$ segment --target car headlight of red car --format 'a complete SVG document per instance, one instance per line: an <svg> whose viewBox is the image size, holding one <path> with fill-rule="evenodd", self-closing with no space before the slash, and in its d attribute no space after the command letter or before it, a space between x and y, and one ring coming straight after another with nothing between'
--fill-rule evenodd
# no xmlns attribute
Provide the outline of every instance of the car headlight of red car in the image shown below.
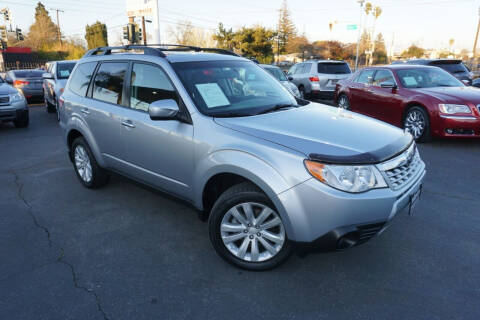
<svg viewBox="0 0 480 320"><path fill-rule="evenodd" d="M439 104L439 108L442 113L449 114L459 114L472 113L471 109L466 105L454 104Z"/></svg>

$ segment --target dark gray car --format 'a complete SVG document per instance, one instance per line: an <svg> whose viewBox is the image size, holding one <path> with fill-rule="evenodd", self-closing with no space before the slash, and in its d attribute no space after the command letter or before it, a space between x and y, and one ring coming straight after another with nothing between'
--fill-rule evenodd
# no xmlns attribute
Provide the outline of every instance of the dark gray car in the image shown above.
<svg viewBox="0 0 480 320"><path fill-rule="evenodd" d="M43 70L11 70L7 72L5 77L5 81L22 92L22 93L27 100L43 101L43 80L42 76L44 72Z"/></svg>
<svg viewBox="0 0 480 320"><path fill-rule="evenodd" d="M16 127L27 127L29 123L29 113L27 104L25 99L23 95L19 90L14 88L9 84L0 78L0 122L13 122Z"/></svg>
<svg viewBox="0 0 480 320"><path fill-rule="evenodd" d="M463 63L461 60L449 59L414 59L405 61L406 64L423 65L436 66L448 72L458 79L462 81L467 85L472 85L473 75L467 67Z"/></svg>

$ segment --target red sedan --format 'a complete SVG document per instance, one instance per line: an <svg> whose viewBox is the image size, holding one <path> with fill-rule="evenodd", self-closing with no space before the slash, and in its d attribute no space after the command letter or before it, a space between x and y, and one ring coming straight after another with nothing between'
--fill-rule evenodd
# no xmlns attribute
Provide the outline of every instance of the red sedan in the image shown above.
<svg viewBox="0 0 480 320"><path fill-rule="evenodd" d="M432 136L443 137L480 137L480 89L473 87L468 87L447 72L437 67L406 65L392 65L388 66L366 68L358 71L346 80L340 81L336 86L334 101L340 107L370 116L408 130L417 141L428 141Z"/></svg>

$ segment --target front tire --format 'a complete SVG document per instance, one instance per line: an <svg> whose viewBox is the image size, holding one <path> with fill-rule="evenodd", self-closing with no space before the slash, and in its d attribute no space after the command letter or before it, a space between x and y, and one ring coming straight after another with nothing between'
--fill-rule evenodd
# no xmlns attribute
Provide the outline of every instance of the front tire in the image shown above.
<svg viewBox="0 0 480 320"><path fill-rule="evenodd" d="M54 113L55 111L55 106L50 103L46 98L44 98L45 102L46 109L48 113Z"/></svg>
<svg viewBox="0 0 480 320"><path fill-rule="evenodd" d="M405 130L412 134L416 142L427 142L431 140L430 128L430 124L429 117L427 113L421 106L416 106L409 108L405 116L403 126Z"/></svg>
<svg viewBox="0 0 480 320"><path fill-rule="evenodd" d="M94 189L95 188L99 188L105 185L108 181L109 177L105 170L100 167L96 161L90 148L87 143L83 137L78 137L80 138L75 139L72 145L71 149L74 168L77 176L80 181L85 187Z"/></svg>
<svg viewBox="0 0 480 320"><path fill-rule="evenodd" d="M300 98L305 100L307 98L306 95L305 88L302 86L301 86L297 89L299 89Z"/></svg>
<svg viewBox="0 0 480 320"><path fill-rule="evenodd" d="M26 115L21 118L18 119L13 121L15 127L18 128L24 128L28 127L29 123L29 117L28 112Z"/></svg>
<svg viewBox="0 0 480 320"><path fill-rule="evenodd" d="M219 255L228 262L243 269L260 271L276 267L288 258L292 250L292 246L286 235L283 223L273 204L267 196L253 184L247 182L232 186L221 195L213 206L209 219L209 233L212 244Z"/></svg>

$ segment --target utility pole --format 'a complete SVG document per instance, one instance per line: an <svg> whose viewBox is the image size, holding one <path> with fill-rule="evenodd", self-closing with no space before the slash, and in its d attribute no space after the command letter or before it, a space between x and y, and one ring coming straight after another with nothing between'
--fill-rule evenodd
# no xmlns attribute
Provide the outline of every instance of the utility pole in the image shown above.
<svg viewBox="0 0 480 320"><path fill-rule="evenodd" d="M59 43L62 48L62 44L60 28L59 13L60 12L64 13L64 11L59 9L52 8L49 10L53 10L56 11L57 25L57 35Z"/></svg>
<svg viewBox="0 0 480 320"><path fill-rule="evenodd" d="M355 71L358 70L359 52L359 46L361 38L362 28L362 23L363 9L363 5L365 1L366 0L357 0L357 1L360 5L360 19L358 37L356 51L355 67Z"/></svg>
<svg viewBox="0 0 480 320"><path fill-rule="evenodd" d="M143 44L146 45L147 45L146 33L146 29L145 18L146 17L142 16L142 32Z"/></svg>
<svg viewBox="0 0 480 320"><path fill-rule="evenodd" d="M480 6L479 9L479 21L478 23L476 35L474 43L473 52L473 69L476 70L478 69L477 57L476 53L477 49L477 45L480 29Z"/></svg>

